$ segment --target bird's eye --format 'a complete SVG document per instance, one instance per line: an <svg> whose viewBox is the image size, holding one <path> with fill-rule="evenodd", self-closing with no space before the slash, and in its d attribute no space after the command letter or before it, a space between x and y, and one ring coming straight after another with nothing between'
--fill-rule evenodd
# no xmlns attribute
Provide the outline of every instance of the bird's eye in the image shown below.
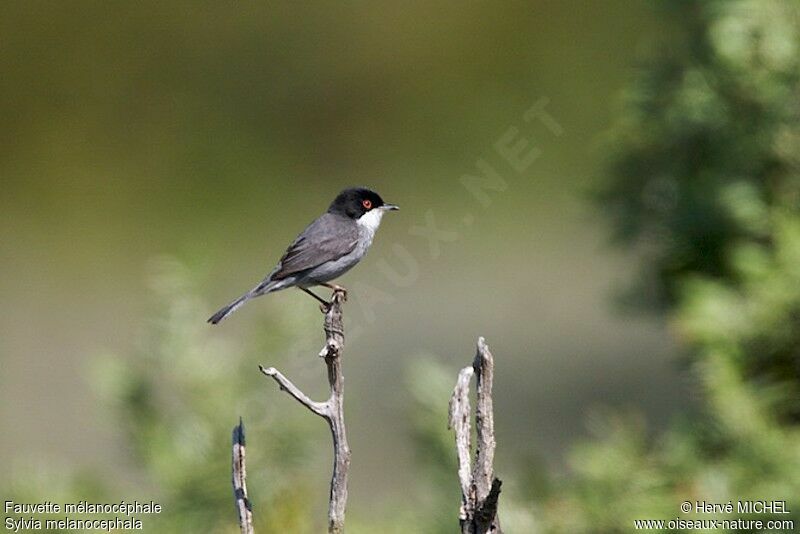
<svg viewBox="0 0 800 534"><path fill-rule="evenodd" d="M370 209L372 208L372 204L371 200L367 199L364 199L362 202L363 207L366 209Z"/></svg>

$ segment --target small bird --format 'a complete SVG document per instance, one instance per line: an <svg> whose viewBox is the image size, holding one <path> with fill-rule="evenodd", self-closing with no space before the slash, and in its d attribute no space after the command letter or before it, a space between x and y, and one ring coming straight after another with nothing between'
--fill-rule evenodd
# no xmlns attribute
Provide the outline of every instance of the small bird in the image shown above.
<svg viewBox="0 0 800 534"><path fill-rule="evenodd" d="M329 283L349 270L361 260L369 248L385 211L400 209L396 205L388 204L374 191L361 187L344 189L332 202L326 213L315 220L300 234L288 248L274 269L254 288L218 311L207 322L217 324L250 299L290 287L297 287L321 302L324 308L330 304L311 291L310 287L321 285L346 294L346 290L340 286Z"/></svg>

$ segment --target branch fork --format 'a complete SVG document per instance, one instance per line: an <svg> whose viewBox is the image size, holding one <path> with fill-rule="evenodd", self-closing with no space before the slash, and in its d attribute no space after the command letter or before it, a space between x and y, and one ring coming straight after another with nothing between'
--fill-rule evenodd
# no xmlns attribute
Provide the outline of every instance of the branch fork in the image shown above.
<svg viewBox="0 0 800 534"><path fill-rule="evenodd" d="M449 405L449 428L454 430L458 462L458 474L461 487L462 498L459 516L462 534L502 534L497 508L501 485L501 481L494 476L493 464L496 445L494 431L492 390L494 365L493 357L483 337L479 337L477 345L477 351L472 366L463 368L460 372ZM469 390L470 380L475 374L477 384L475 421L476 427L476 447L474 464L471 463L471 442Z"/></svg>
<svg viewBox="0 0 800 534"><path fill-rule="evenodd" d="M341 355L344 344L344 333L341 306L347 295L339 289L334 291L330 305L322 309L325 315L324 326L326 341L318 356L325 360L330 388L330 397L324 402L314 401L275 368L259 366L262 373L275 381L281 389L310 411L326 420L332 432L334 455L334 463L330 489L329 508L329 522L328 533L344 533L344 522L347 497L347 480L351 454L347 439L344 418L343 384L344 380L341 368Z"/></svg>

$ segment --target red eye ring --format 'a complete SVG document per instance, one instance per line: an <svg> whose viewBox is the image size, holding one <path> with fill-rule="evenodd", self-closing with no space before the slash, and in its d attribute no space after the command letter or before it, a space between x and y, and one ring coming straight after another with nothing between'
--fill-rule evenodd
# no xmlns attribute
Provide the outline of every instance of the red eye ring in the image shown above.
<svg viewBox="0 0 800 534"><path fill-rule="evenodd" d="M372 204L371 200L367 199L363 199L365 200L362 200L362 206L366 209L370 209L372 208Z"/></svg>

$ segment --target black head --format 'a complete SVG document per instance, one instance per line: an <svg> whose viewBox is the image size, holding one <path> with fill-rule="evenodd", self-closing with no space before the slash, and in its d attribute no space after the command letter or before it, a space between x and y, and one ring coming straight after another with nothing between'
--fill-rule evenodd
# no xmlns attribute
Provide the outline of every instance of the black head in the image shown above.
<svg viewBox="0 0 800 534"><path fill-rule="evenodd" d="M366 213L376 209L389 210L394 210L399 209L397 206L385 203L381 197L375 192L366 188L357 187L343 190L334 200L329 207L328 212L343 215L353 219L358 219Z"/></svg>

